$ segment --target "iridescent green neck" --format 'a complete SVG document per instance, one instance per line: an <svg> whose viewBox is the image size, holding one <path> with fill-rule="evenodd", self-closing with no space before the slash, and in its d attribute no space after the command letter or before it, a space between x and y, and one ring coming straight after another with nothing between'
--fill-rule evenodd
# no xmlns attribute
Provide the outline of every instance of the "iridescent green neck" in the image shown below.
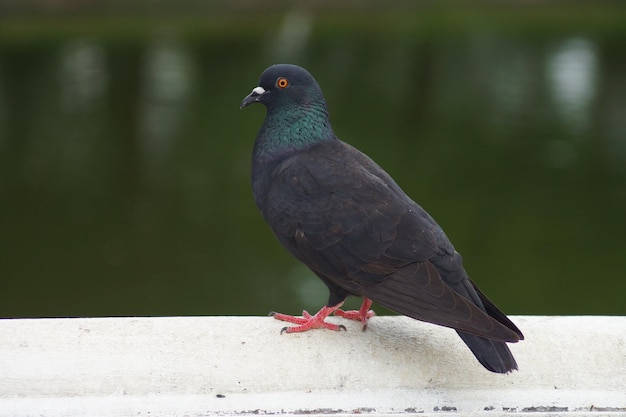
<svg viewBox="0 0 626 417"><path fill-rule="evenodd" d="M254 152L256 157L265 160L290 153L302 149L319 142L336 138L330 123L325 105L314 105L308 106L298 105L296 106L283 106L273 109L268 109L266 117L257 137Z"/></svg>

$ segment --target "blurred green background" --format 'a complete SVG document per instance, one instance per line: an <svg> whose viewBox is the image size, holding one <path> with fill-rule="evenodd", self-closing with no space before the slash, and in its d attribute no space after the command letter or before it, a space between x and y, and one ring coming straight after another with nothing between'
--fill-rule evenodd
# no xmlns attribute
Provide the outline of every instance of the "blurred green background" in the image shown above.
<svg viewBox="0 0 626 417"><path fill-rule="evenodd" d="M263 315L272 310L297 314L303 307L315 311L328 300L324 285L280 247L254 206L249 179L251 149L265 112L261 105L239 110L240 101L257 85L258 76L270 63L287 62L307 66L323 88L337 135L370 155L441 224L465 260L470 275L503 310L511 314L626 314L626 9L621 2L383 2L270 2L141 1L137 2L0 1L0 317L156 315Z"/></svg>

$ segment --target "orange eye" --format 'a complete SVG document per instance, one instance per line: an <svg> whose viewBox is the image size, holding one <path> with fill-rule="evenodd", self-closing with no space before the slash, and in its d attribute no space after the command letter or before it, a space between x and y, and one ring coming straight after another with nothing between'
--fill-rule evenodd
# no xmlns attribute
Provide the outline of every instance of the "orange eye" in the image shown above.
<svg viewBox="0 0 626 417"><path fill-rule="evenodd" d="M283 77L279 77L276 82L276 86L282 89L287 87L289 84L289 83L288 79Z"/></svg>

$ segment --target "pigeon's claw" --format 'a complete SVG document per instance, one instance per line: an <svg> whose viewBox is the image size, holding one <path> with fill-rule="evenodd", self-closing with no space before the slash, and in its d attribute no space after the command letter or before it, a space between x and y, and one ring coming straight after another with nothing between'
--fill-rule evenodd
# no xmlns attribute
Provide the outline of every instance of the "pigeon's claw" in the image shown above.
<svg viewBox="0 0 626 417"><path fill-rule="evenodd" d="M370 308L372 304L372 299L364 298L361 306L359 310L352 310L346 311L338 308L334 311L334 315L348 319L360 321L363 327L362 328L364 332L367 328L367 320L377 314L372 310Z"/></svg>
<svg viewBox="0 0 626 417"><path fill-rule="evenodd" d="M327 306L322 308L319 312L314 315L312 315L306 311L303 311L302 317L293 316L280 313L270 313L271 316L278 320L285 321L296 324L296 326L282 328L280 333L298 333L317 328L324 328L336 331L342 330L346 331L346 327L342 325L338 325L324 321L326 318L335 311L336 311L339 306L335 306L329 307Z"/></svg>

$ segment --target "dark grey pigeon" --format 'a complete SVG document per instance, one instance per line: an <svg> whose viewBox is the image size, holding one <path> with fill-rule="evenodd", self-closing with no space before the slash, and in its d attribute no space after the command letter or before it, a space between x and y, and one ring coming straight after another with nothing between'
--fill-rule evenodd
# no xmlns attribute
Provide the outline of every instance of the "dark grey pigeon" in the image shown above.
<svg viewBox="0 0 626 417"><path fill-rule="evenodd" d="M259 102L267 108L266 117L255 141L252 164L252 183L255 200L260 212L284 247L295 257L310 268L328 287L330 294L327 305L314 315L304 312L301 318L273 312L274 318L296 324L281 330L288 333L305 331L313 328L346 329L324 321L331 314L361 321L365 330L368 318L375 314L369 309L373 301L405 316L455 329L482 365L490 371L504 374L518 368L505 342L516 342L523 339L521 331L482 293L463 268L461 256L455 249L441 228L422 207L409 198L388 174L365 154L337 138L332 129L322 91L311 74L299 66L282 64L269 67L261 75L259 85L242 101L241 108ZM363 303L359 311L346 311L339 309L348 295L363 297Z"/></svg>

